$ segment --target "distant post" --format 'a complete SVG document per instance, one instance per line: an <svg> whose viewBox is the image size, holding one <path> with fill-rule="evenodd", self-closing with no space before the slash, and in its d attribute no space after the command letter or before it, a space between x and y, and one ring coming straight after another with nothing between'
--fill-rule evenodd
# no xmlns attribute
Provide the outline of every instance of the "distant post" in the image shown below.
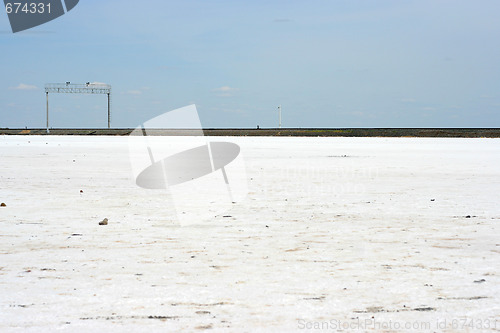
<svg viewBox="0 0 500 333"><path fill-rule="evenodd" d="M48 135L49 133L49 97L49 93L50 92L46 91L46 129Z"/></svg>
<svg viewBox="0 0 500 333"><path fill-rule="evenodd" d="M281 103L279 107L278 106L279 114L279 127L281 130L282 117L281 112L282 110Z"/></svg>
<svg viewBox="0 0 500 333"><path fill-rule="evenodd" d="M108 99L107 100L108 104L107 102L108 116L108 129L110 129L110 124L111 120L110 113L110 92L108 92L107 95Z"/></svg>

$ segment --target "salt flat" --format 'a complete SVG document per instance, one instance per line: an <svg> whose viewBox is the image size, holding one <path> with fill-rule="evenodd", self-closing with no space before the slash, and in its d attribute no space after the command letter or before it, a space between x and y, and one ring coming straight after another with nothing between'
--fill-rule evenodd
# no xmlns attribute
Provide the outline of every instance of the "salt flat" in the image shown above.
<svg viewBox="0 0 500 333"><path fill-rule="evenodd" d="M246 165L248 192L245 200L234 203L229 211L189 225L179 225L164 193L138 188L132 176L126 137L0 136L0 201L8 205L0 208L0 331L80 331L198 331L209 329L228 332L345 330L376 331L495 331L500 331L500 139L338 138L216 137L239 145ZM105 217L110 220L107 226L97 225Z"/></svg>

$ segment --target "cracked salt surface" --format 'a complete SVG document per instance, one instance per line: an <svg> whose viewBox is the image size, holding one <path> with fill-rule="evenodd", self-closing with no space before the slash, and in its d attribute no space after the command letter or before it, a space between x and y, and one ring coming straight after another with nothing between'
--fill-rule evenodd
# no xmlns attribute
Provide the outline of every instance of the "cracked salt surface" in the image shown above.
<svg viewBox="0 0 500 333"><path fill-rule="evenodd" d="M232 209L211 219L180 227L164 194L136 187L131 175L125 137L4 136L0 138L0 201L7 205L0 208L0 331L62 331L198 331L207 330L237 332L264 331L299 331L303 329L326 328L334 331L342 324L361 331L373 329L365 321L389 325L424 325L415 330L451 331L478 330L479 320L500 331L500 205L500 139L364 138L223 138L240 145L246 162L249 192L245 201L234 204ZM456 327L471 320L474 327ZM108 217L108 225L99 227L98 223Z"/></svg>

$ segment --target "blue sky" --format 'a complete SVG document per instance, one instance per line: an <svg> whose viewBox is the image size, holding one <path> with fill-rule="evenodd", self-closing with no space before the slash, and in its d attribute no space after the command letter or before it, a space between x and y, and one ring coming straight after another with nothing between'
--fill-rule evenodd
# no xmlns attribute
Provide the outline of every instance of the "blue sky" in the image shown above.
<svg viewBox="0 0 500 333"><path fill-rule="evenodd" d="M164 112L193 103L197 105L203 127L276 127L278 123L277 105L283 104L283 127L500 127L500 1L359 1L355 0L343 1L236 1L166 1L80 0L78 6L60 18L25 32L12 34L6 14L0 14L0 40L2 59L0 63L0 127L45 127L45 98L43 88L45 83L70 81L74 83L103 82L113 85L112 127L133 127ZM105 95L51 95L51 123L53 127L103 127L107 125Z"/></svg>

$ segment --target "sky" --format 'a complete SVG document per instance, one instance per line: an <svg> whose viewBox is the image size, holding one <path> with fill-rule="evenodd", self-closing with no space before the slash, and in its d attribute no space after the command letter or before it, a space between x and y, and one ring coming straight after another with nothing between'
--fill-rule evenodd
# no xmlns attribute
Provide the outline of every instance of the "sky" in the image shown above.
<svg viewBox="0 0 500 333"><path fill-rule="evenodd" d="M282 127L500 127L500 0L469 1L421 0L374 0L249 1L233 0L167 1L81 0L74 9L57 19L24 32L12 33L7 15L0 13L0 128L45 128L45 84L69 81L73 83L102 82L112 85L112 128L131 128L165 112L196 103L203 128L265 128L278 126L278 106L282 105ZM98 128L107 126L106 95L50 94L51 128Z"/></svg>

